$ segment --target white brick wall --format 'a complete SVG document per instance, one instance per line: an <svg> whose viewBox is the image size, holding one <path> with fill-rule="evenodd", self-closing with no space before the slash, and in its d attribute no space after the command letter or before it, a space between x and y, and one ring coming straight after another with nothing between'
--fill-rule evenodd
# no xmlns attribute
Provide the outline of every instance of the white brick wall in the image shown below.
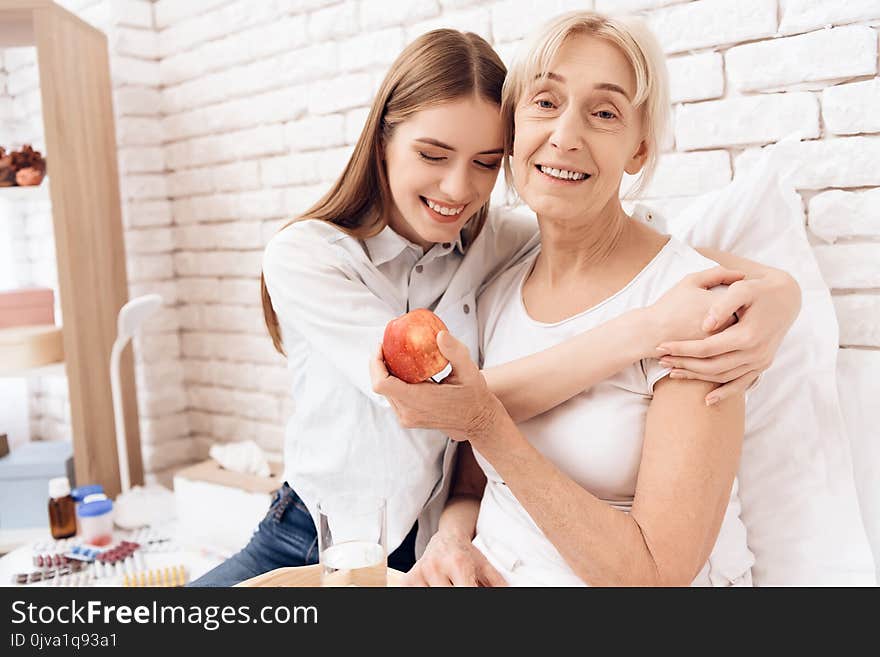
<svg viewBox="0 0 880 657"><path fill-rule="evenodd" d="M801 32L833 25L837 25L880 18L880 4L874 0L851 0L839 1L817 0L781 0L781 22L779 32L786 34Z"/></svg>
<svg viewBox="0 0 880 657"><path fill-rule="evenodd" d="M824 122L829 133L840 135L845 134L872 133L880 132L880 79L873 78L865 81L830 87L823 90L821 96Z"/></svg>
<svg viewBox="0 0 880 657"><path fill-rule="evenodd" d="M714 52L708 52L697 55L674 57L667 58L670 84L670 98L673 103L718 98L724 94L724 82L723 59L720 53Z"/></svg>
<svg viewBox="0 0 880 657"><path fill-rule="evenodd" d="M850 238L867 237L880 238L880 218L877 213L877 209L880 204L880 187L866 191L853 192L838 190L827 191L816 195L809 202L809 228L814 234L831 243L839 238Z"/></svg>
<svg viewBox="0 0 880 657"><path fill-rule="evenodd" d="M808 93L783 93L742 97L716 101L682 105L677 111L675 117L675 141L678 148L684 150L730 146L745 144L764 144L776 141L795 130L807 138L816 138L820 135L818 98Z"/></svg>
<svg viewBox="0 0 880 657"><path fill-rule="evenodd" d="M712 46L717 46L765 37L773 35L777 27L777 0L699 0L654 11L647 15L648 23L666 53L674 53Z"/></svg>
<svg viewBox="0 0 880 657"><path fill-rule="evenodd" d="M674 115L673 128L655 179L645 196L662 211L675 212L694 196L727 184L734 169L747 166L759 149L797 129L806 140L795 150L796 182L807 210L807 224L823 272L833 291L848 367L861 380L880 344L880 224L875 209L880 201L880 87L877 52L880 1L862 0L278 0L256 3L245 0L66 0L65 4L107 30L112 58L124 219L132 296L158 290L167 304L135 346L145 461L154 478L167 476L177 464L203 457L211 442L251 438L276 455L280 452L285 420L292 407L284 363L263 332L258 283L262 247L283 222L307 209L338 175L365 120L373 94L388 65L407 41L434 27L468 29L487 37L507 62L530 29L561 11L594 7L604 12L639 12L657 34L668 57ZM11 48L0 56L0 119L0 139L12 133L41 143L36 65L32 50ZM52 281L51 230L44 207L21 221L22 266L34 279ZM33 391L34 424L44 436L64 434L64 387L46 380Z"/></svg>
<svg viewBox="0 0 880 657"><path fill-rule="evenodd" d="M775 88L805 82L841 80L857 76L877 74L877 31L865 25L853 25L825 30L821 30L801 35L747 44L730 49L726 55L726 68L729 81L740 91L750 91Z"/></svg>

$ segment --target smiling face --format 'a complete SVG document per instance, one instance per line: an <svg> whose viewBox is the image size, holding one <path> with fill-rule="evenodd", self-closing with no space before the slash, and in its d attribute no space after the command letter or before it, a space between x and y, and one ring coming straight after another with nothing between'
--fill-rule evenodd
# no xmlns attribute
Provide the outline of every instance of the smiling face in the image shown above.
<svg viewBox="0 0 880 657"><path fill-rule="evenodd" d="M609 41L595 36L573 34L563 43L545 75L528 86L516 107L514 116L515 128L511 163L517 190L520 196L539 217L568 221L596 215L619 206L619 190L624 171L635 175L644 164L647 154L642 111L631 104L637 89L635 75L625 55Z"/></svg>
<svg viewBox="0 0 880 657"><path fill-rule="evenodd" d="M396 126L385 147L385 165L394 206L388 220L390 225L397 233L427 249L434 243L455 241L463 225L488 201L497 176L503 151L502 123L497 105L473 96L430 107L417 112Z"/></svg>

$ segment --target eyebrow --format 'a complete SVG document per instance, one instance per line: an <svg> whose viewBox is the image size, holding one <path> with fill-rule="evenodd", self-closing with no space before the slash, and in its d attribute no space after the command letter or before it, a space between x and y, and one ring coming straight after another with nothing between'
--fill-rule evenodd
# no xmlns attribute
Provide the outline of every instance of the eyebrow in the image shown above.
<svg viewBox="0 0 880 657"><path fill-rule="evenodd" d="M618 93L624 96L628 100L630 100L629 96L623 88L618 85L611 83L604 82L602 83L598 83L594 85L594 89L601 90L605 90ZM536 79L543 77L562 83L566 83L566 78L554 72L549 72L543 76L540 74L536 76Z"/></svg>
<svg viewBox="0 0 880 657"><path fill-rule="evenodd" d="M416 141L436 146L453 152L457 152L455 148L436 139L425 137L415 139ZM478 152L478 155L500 155L504 153L504 149L501 148Z"/></svg>

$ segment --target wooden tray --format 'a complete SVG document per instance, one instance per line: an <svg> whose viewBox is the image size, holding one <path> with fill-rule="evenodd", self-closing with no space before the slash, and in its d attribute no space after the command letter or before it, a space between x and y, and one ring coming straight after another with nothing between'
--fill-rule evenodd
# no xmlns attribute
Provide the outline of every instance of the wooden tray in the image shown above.
<svg viewBox="0 0 880 657"><path fill-rule="evenodd" d="M319 564L307 566L279 568L241 582L234 586L243 587L321 587L321 568ZM402 587L404 573L388 567L387 574L388 587Z"/></svg>

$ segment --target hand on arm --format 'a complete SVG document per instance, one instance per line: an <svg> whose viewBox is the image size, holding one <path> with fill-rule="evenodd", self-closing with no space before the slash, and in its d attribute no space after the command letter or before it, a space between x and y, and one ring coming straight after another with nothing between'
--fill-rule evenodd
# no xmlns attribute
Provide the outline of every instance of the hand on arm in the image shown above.
<svg viewBox="0 0 880 657"><path fill-rule="evenodd" d="M665 341L705 338L711 333L701 328L707 314L716 302L709 288L742 280L745 274L720 267L687 276L652 306L629 311L605 323L546 350L503 364L484 369L483 374L491 391L497 396L515 422L522 422L555 407L640 359L657 356L656 346Z"/></svg>
<svg viewBox="0 0 880 657"><path fill-rule="evenodd" d="M423 555L406 576L403 583L408 586L506 586L505 580L472 543L481 500L486 480L474 457L469 444L459 445L453 488L441 517L438 531L431 539Z"/></svg>
<svg viewBox="0 0 880 657"><path fill-rule="evenodd" d="M734 267L746 273L746 279L732 283L727 290L718 295L707 314L704 328L714 330L735 312L739 322L705 339L679 339L663 342L655 354L664 356L662 364L673 368L672 378L697 379L722 384L706 396L706 403L713 403L744 392L772 362L778 348L800 311L801 295L797 282L786 272L712 249L699 249L702 254L728 267Z"/></svg>

